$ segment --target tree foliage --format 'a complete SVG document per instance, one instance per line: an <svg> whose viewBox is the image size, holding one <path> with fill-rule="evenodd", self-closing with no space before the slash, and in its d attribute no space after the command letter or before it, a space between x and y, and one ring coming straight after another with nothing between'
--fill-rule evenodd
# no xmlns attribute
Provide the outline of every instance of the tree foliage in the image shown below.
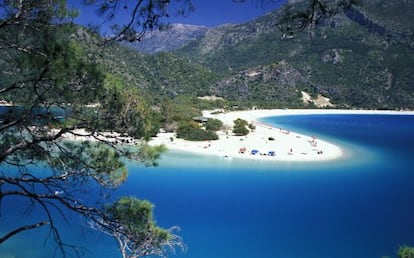
<svg viewBox="0 0 414 258"><path fill-rule="evenodd" d="M248 128L247 130L248 123L247 121L239 118L235 120L234 119L233 133L238 136L243 136L248 134L249 132Z"/></svg>
<svg viewBox="0 0 414 258"><path fill-rule="evenodd" d="M101 116L100 121L103 123L99 125L107 130L116 131L138 138L144 137L144 138L148 139L159 131L160 123L159 125L160 120L137 88L126 87L121 79L107 73L104 88L106 95L111 97L107 97L101 101ZM113 115L117 113L117 117Z"/></svg>
<svg viewBox="0 0 414 258"><path fill-rule="evenodd" d="M0 66L2 73L0 80L0 100L8 101L11 105L1 109L0 120L0 205L7 198L20 198L29 201L28 210L40 210L44 216L37 222L12 228L2 221L4 235L0 237L0 244L12 240L14 236L39 227L49 227L51 236L64 257L71 245L60 232L56 216L66 217L75 214L88 221L96 229L109 234L117 240L124 257L138 257L149 254L165 255L166 247L182 247L181 239L170 232L155 226L152 215L152 205L132 198L123 198L109 205L102 197L124 182L128 174L124 161L124 157L155 164L162 147L147 147L142 139L153 135L158 129L158 119L136 89L127 89L119 78L102 69L94 55L87 53L76 37L76 27L70 24L77 11L69 10L64 0L13 0L0 3ZM146 220L138 219L126 220L140 210L147 212ZM96 201L91 203L82 201L81 193L97 197ZM144 240L149 234L154 240L143 248ZM153 1L138 1L136 8L140 7ZM161 7L163 1L157 1L157 6L153 6L147 12ZM109 1L101 0L94 3L109 4L121 1ZM146 26L157 22L151 15ZM35 172L37 167L47 168L40 174ZM128 202L132 205L131 211L123 208ZM12 212L1 207L4 212ZM136 17L144 13L137 12ZM69 249L77 252L77 248Z"/></svg>
<svg viewBox="0 0 414 258"><path fill-rule="evenodd" d="M153 215L153 205L147 201L129 197L123 197L113 203L105 206L104 211L105 211L106 221L111 221L112 225L107 224L106 222L100 223L92 222L92 227L98 227L100 231L115 237L118 241L123 257L128 257L132 258L156 255L165 257L172 247L178 243L182 243L181 239L173 233L174 228L168 230L158 227L155 222ZM181 245L182 249L185 246Z"/></svg>
<svg viewBox="0 0 414 258"><path fill-rule="evenodd" d="M179 125L177 130L176 132L177 138L182 138L186 140L195 141L217 140L218 138L217 134L213 131L207 130L202 129L200 125L196 122L192 121L184 121Z"/></svg>
<svg viewBox="0 0 414 258"><path fill-rule="evenodd" d="M329 24L332 23L334 17L339 14L345 12L354 6L360 4L360 0L306 0L302 1L296 1L291 4L286 4L282 9L282 14L277 22L279 29L286 33L294 33L316 25L325 22Z"/></svg>
<svg viewBox="0 0 414 258"><path fill-rule="evenodd" d="M334 17L339 14L345 12L354 6L361 4L361 0L300 0L296 1L288 1L281 9L282 14L279 17L276 24L282 32L289 33L294 33L305 29L318 23L327 22L325 21L331 22ZM256 3L262 6L269 2L273 2L275 0L256 0ZM247 1L245 0L233 0L233 2L240 3Z"/></svg>
<svg viewBox="0 0 414 258"><path fill-rule="evenodd" d="M398 257L401 258L414 258L414 247L406 246L407 245L400 247L397 253Z"/></svg>
<svg viewBox="0 0 414 258"><path fill-rule="evenodd" d="M208 119L208 120L205 125L206 130L215 131L216 131L220 130L223 126L223 122L221 120L217 119Z"/></svg>
<svg viewBox="0 0 414 258"><path fill-rule="evenodd" d="M165 19L172 15L176 16L178 15L183 16L187 15L194 10L191 0L172 0L177 3L175 5L171 5L169 0L156 1L150 0L133 1L111 0L89 0L85 3L92 6L94 6L97 10L104 23L99 26L105 25L107 27L112 29L113 35L109 37L106 41L119 40L136 41L141 39L147 30L163 29L166 26ZM121 22L115 18L121 16L127 17L125 22ZM171 6L175 6L173 10Z"/></svg>

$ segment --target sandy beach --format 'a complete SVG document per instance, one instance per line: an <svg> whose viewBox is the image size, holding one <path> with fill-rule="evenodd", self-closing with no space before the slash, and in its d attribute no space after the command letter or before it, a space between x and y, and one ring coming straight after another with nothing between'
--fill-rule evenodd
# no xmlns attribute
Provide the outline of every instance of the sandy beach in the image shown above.
<svg viewBox="0 0 414 258"><path fill-rule="evenodd" d="M214 155L231 159L232 158L252 159L274 161L327 161L339 158L344 154L342 149L333 143L317 139L310 135L304 135L281 128L275 128L259 122L259 118L282 115L326 114L401 114L401 112L395 111L374 111L352 110L307 110L257 110L241 111L213 114L209 111L204 111L202 116L219 119L223 122L224 126L231 127L237 118L243 119L256 126L255 130L250 132L247 136L234 136L231 132L231 130L218 132L219 139L214 141L194 142L176 138L174 133L160 133L150 141L150 144L156 145L163 144L169 149L190 152L205 155Z"/></svg>

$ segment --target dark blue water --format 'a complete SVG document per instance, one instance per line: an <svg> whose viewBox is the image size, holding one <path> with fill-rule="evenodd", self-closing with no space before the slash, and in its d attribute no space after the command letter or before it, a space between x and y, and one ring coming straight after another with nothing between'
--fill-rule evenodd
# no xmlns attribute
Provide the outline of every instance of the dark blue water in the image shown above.
<svg viewBox="0 0 414 258"><path fill-rule="evenodd" d="M161 161L161 166L157 168L144 168L130 164L131 175L127 183L115 194L132 195L151 200L156 206L155 211L158 223L166 228L177 225L182 229L180 233L188 247L187 253L178 253L170 257L208 258L213 257L256 257L260 258L275 257L305 257L326 258L331 257L380 258L387 255L394 258L399 245L414 245L414 116L402 115L309 115L266 118L262 121L291 130L313 135L340 145L346 152L345 157L336 161L306 163L245 161L231 160L213 157L203 157L179 153L167 153ZM108 239L72 224L63 229L67 240L86 245L90 251L85 253L85 258L118 257L115 243ZM38 237L41 230L19 236L16 240L0 248L0 254L12 254L16 257L53 257L49 242L44 248L43 239ZM17 224L23 215L15 213L12 221ZM24 218L36 216L29 213Z"/></svg>

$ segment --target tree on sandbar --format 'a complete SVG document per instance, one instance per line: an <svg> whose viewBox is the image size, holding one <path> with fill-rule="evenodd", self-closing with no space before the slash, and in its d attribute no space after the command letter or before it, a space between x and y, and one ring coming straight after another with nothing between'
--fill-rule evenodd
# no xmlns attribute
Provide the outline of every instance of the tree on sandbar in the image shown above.
<svg viewBox="0 0 414 258"><path fill-rule="evenodd" d="M247 128L248 124L248 122L247 121L240 118L233 120L234 124L232 132L237 136L243 136L248 134L249 133L249 129Z"/></svg>

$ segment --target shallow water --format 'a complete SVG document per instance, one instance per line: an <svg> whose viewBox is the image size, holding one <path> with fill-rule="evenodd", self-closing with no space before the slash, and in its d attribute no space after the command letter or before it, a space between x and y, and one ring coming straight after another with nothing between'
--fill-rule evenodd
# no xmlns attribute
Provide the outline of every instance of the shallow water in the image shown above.
<svg viewBox="0 0 414 258"><path fill-rule="evenodd" d="M164 154L159 167L147 169L130 163L131 177L114 195L133 195L151 200L156 206L155 211L158 223L165 227L177 225L181 227L180 233L188 247L187 253L178 253L170 257L206 258L211 257L306 257L325 258L332 257L379 258L386 255L393 257L399 246L405 244L414 245L414 160L414 134L414 116L396 115L311 115L307 116L288 116L265 118L263 122L327 140L339 145L346 151L346 155L338 160L327 162L307 162L303 163L251 161L192 155L176 152ZM82 244L89 248L84 257L117 257L115 242L76 225L77 218L73 218L72 224L63 228L65 238L68 242ZM0 257L53 257L54 253L49 243L43 244L44 230L22 234L0 248ZM17 225L22 220L36 217L36 213L6 212L19 203L3 204L2 223L11 221Z"/></svg>

